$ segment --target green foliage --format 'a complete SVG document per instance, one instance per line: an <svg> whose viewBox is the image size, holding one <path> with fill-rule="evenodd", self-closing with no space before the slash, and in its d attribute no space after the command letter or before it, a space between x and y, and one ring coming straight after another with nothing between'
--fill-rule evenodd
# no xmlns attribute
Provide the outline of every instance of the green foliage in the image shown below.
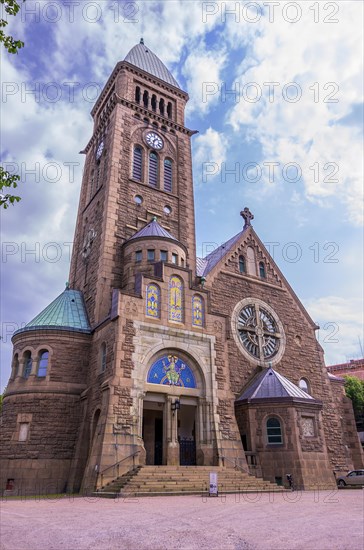
<svg viewBox="0 0 364 550"><path fill-rule="evenodd" d="M3 189L5 188L7 189L16 188L20 179L20 176L16 174L11 174L5 170L0 165L0 207L7 209L10 204L15 204L13 203L18 202L22 199L19 196L13 195L9 193L3 194Z"/></svg>
<svg viewBox="0 0 364 550"><path fill-rule="evenodd" d="M364 382L358 378L354 376L344 375L345 383L345 391L347 396L352 400L354 412L355 416L357 420L361 418L363 414L364 410Z"/></svg>
<svg viewBox="0 0 364 550"><path fill-rule="evenodd" d="M14 39L11 35L6 35L3 29L8 25L8 21L2 18L0 20L0 43L3 43L7 51L12 54L16 54L20 48L24 47L24 41ZM15 0L0 0L0 4L3 6L1 11L9 15L16 16L20 9L19 3Z"/></svg>
<svg viewBox="0 0 364 550"><path fill-rule="evenodd" d="M19 180L20 180L20 176L15 174L11 174L0 165L0 207L5 209L9 207L9 205L22 200L19 196L9 193L3 194L3 189L9 189L16 188ZM18 53L18 50L24 46L24 42L15 39L11 36L6 35L3 29L8 25L8 21L0 17L0 44L2 43L7 51L12 54ZM1 14L2 16L5 10L5 13L12 16L16 16L20 9L19 3L15 0L0 0L1 10Z"/></svg>

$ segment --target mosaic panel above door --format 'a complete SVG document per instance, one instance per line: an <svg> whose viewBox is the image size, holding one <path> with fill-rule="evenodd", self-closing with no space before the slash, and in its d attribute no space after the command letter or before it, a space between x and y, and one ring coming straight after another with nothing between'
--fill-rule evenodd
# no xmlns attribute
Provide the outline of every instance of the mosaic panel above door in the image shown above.
<svg viewBox="0 0 364 550"><path fill-rule="evenodd" d="M177 356L170 354L159 359L150 367L147 377L147 382L149 383L192 388L196 388L196 383L194 375L189 365Z"/></svg>

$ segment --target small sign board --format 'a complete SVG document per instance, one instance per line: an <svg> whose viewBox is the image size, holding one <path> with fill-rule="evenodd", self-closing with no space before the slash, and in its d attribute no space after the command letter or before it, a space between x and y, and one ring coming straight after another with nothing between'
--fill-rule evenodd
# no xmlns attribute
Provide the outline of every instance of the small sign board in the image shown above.
<svg viewBox="0 0 364 550"><path fill-rule="evenodd" d="M209 477L209 496L218 496L218 474L215 472L210 472Z"/></svg>

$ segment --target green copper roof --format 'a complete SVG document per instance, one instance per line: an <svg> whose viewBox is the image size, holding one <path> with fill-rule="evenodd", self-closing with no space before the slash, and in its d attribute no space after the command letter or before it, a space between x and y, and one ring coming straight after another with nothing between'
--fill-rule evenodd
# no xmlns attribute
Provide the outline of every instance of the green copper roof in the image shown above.
<svg viewBox="0 0 364 550"><path fill-rule="evenodd" d="M71 330L86 333L91 333L91 328L89 323L82 293L79 291L67 288L57 298L40 313L22 329L18 330L15 334L25 331L37 329L50 329Z"/></svg>

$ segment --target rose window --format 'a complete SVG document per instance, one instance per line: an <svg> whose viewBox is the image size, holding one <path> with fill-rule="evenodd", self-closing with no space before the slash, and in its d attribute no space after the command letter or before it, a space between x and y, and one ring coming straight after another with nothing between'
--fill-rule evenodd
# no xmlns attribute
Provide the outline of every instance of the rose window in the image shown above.
<svg viewBox="0 0 364 550"><path fill-rule="evenodd" d="M240 309L237 314L236 323L237 334L244 349L251 356L258 360L269 360L274 358L277 354L279 350L282 336L280 324L273 311L268 311L268 306L266 307L260 303L249 303Z"/></svg>

